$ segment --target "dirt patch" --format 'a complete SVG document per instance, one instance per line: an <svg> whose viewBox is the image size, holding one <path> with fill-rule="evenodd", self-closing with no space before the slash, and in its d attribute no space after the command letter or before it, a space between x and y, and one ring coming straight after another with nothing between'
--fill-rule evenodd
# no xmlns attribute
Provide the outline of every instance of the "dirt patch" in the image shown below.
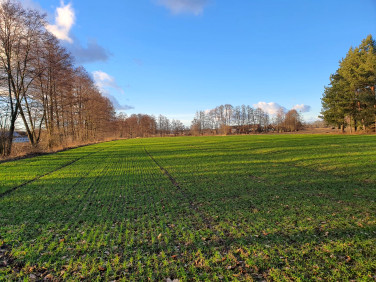
<svg viewBox="0 0 376 282"><path fill-rule="evenodd" d="M18 273L21 271L25 264L15 261L11 254L11 247L8 245L4 243L0 246L0 272L4 272L5 269L5 273L9 272L9 274L14 273Z"/></svg>
<svg viewBox="0 0 376 282"><path fill-rule="evenodd" d="M11 250L10 246L6 245L7 244L2 244L0 247L0 268L5 268L9 266L13 263L13 261L10 255Z"/></svg>

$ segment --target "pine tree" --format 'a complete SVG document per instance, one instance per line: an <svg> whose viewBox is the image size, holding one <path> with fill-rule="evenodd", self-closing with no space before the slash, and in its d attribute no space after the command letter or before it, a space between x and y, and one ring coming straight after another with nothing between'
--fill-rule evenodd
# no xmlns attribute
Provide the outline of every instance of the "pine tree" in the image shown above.
<svg viewBox="0 0 376 282"><path fill-rule="evenodd" d="M323 118L327 123L335 125L344 129L346 125L353 126L356 131L360 124L365 130L371 127L374 123L376 119L376 99L375 95L376 75L376 44L371 35L365 38L359 47L354 48L350 48L345 58L341 60L339 68L335 74L331 76L329 86L325 88L322 100L322 104L323 108L321 113Z"/></svg>

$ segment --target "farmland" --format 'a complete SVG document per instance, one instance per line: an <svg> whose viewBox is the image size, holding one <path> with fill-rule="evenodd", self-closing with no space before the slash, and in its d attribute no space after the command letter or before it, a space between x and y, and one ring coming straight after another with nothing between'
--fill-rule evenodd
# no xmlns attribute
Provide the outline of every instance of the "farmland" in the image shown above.
<svg viewBox="0 0 376 282"><path fill-rule="evenodd" d="M263 136L251 136L158 138L123 140L98 144L49 155L0 164L0 259L0 280L30 279L73 280L148 280L178 279L183 280L349 280L354 279L374 281L376 275L376 136L293 135Z"/></svg>

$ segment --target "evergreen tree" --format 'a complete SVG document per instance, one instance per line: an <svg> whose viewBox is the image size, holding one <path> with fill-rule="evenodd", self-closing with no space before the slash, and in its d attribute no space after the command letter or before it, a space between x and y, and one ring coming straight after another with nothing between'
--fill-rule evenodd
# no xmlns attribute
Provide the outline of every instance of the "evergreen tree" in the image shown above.
<svg viewBox="0 0 376 282"><path fill-rule="evenodd" d="M375 95L376 75L376 44L371 35L365 38L359 47L351 48L344 59L340 63L339 68L335 74L330 76L330 85L325 88L322 100L322 117L327 123L335 125L344 130L346 125L353 126L356 131L359 125L364 129L370 128L374 123L376 119L376 99Z"/></svg>

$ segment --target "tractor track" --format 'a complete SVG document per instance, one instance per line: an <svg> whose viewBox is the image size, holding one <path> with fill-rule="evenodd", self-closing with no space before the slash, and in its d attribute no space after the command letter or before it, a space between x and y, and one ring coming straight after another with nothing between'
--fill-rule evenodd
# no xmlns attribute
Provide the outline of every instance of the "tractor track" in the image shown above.
<svg viewBox="0 0 376 282"><path fill-rule="evenodd" d="M159 167L163 174L167 176L171 182L181 193L185 199L188 199L189 203L189 204L196 213L199 214L204 223L208 229L209 229L217 235L223 241L225 241L219 233L218 231L213 228L214 223L213 219L208 217L192 199L192 195L191 195L183 188L181 186L174 177L170 174L168 170L161 165L147 150L144 146L144 149L145 152L158 167Z"/></svg>
<svg viewBox="0 0 376 282"><path fill-rule="evenodd" d="M80 160L99 152L105 150L103 149L101 150L95 151L90 153L86 155L73 160L53 170L41 175L36 177L21 184L11 188L8 190L2 193L0 193L0 199L1 199L6 196L17 190L42 178L58 171L75 163Z"/></svg>

